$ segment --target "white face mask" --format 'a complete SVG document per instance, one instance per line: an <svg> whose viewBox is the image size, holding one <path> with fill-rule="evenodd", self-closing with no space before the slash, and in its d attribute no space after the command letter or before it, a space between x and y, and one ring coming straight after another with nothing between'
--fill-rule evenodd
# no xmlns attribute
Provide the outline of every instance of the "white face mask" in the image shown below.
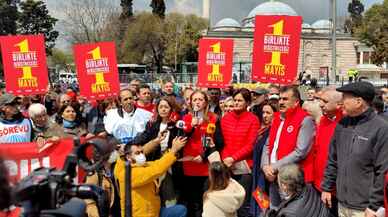
<svg viewBox="0 0 388 217"><path fill-rule="evenodd" d="M143 154L135 155L135 160L137 165L139 166L143 166L146 162L146 156L142 153Z"/></svg>

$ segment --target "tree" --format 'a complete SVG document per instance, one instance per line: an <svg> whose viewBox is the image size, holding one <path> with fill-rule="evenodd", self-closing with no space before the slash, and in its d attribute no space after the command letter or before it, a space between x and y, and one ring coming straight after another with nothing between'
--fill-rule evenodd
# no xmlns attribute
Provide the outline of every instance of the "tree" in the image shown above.
<svg viewBox="0 0 388 217"><path fill-rule="evenodd" d="M72 55L61 50L56 48L55 47L52 51L52 55L49 57L49 61L48 61L50 66L59 67L59 69L64 69L68 68L70 64L74 62L73 57Z"/></svg>
<svg viewBox="0 0 388 217"><path fill-rule="evenodd" d="M128 19L133 16L133 0L121 0L120 6L122 7L122 11L120 17L122 19Z"/></svg>
<svg viewBox="0 0 388 217"><path fill-rule="evenodd" d="M198 53L198 42L201 37L202 30L207 29L208 21L195 15L189 15L185 16L181 14L175 13L171 13L166 17L165 22L165 31L166 37L170 39L166 45L167 49L165 53L165 61L167 64L172 66L186 61L194 62L197 61Z"/></svg>
<svg viewBox="0 0 388 217"><path fill-rule="evenodd" d="M57 19L50 16L47 8L44 2L40 1L41 0L36 1L32 0L27 0L20 3L20 10L21 8L20 16L18 22L19 26L18 31L21 34L43 34L45 38L46 48L46 52L50 55L53 47L55 46L55 42L59 34L58 31L54 30L54 27L57 21Z"/></svg>
<svg viewBox="0 0 388 217"><path fill-rule="evenodd" d="M207 21L194 15L185 16L181 14L175 13L168 14L165 19L161 19L160 17L150 13L142 13L134 16L133 20L128 26L122 45L119 50L119 61L127 63L144 63L153 65L157 69L157 73L161 72L164 64L171 66L181 63L184 61L197 61L197 55L198 41L201 36L201 31L207 28Z"/></svg>
<svg viewBox="0 0 388 217"><path fill-rule="evenodd" d="M150 5L152 9L152 13L162 18L166 17L165 16L166 6L164 0L151 0L151 4Z"/></svg>
<svg viewBox="0 0 388 217"><path fill-rule="evenodd" d="M360 41L373 48L374 50L371 57L373 62L378 65L388 62L388 22L386 22L388 19L388 0L384 0L383 4L376 4L372 6L369 10L365 12L364 17L360 26L356 30L356 35L360 40Z"/></svg>
<svg viewBox="0 0 388 217"><path fill-rule="evenodd" d="M0 23L0 35L15 34L16 34L17 28L17 21L19 13L18 12L16 2L9 0L0 0L0 18L1 16Z"/></svg>
<svg viewBox="0 0 388 217"><path fill-rule="evenodd" d="M350 15L350 19L349 17L345 22L345 31L354 34L356 28L360 26L362 22L362 14L364 11L364 6L361 2L360 0L352 0L348 5L348 11Z"/></svg>
<svg viewBox="0 0 388 217"><path fill-rule="evenodd" d="M146 63L151 63L156 69L159 74L162 70L164 53L165 49L166 39L163 34L163 22L161 18L152 14L144 12L136 15L134 19L128 26L126 34L121 51L124 52L123 56L121 60L124 62L139 63L141 62Z"/></svg>
<svg viewBox="0 0 388 217"><path fill-rule="evenodd" d="M115 17L118 13L118 8L109 1L103 0L67 0L63 1L61 6L62 10L65 15L64 22L64 30L66 38L72 43L98 42L103 40L106 33L104 30L108 23L112 21L112 17Z"/></svg>

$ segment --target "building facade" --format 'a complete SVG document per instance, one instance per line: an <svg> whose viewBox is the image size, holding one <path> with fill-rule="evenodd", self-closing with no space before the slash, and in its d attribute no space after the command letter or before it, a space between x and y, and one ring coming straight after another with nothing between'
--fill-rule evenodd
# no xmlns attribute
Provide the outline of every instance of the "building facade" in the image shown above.
<svg viewBox="0 0 388 217"><path fill-rule="evenodd" d="M386 66L377 66L371 63L370 57L373 50L360 43L360 42L349 34L337 30L337 41L336 46L337 50L336 59L336 73L332 72L331 68L332 62L332 44L331 35L332 23L328 20L319 20L310 25L305 22L302 26L302 31L298 67L298 73L305 72L304 75L311 75L311 77L322 81L327 79L328 76L331 81L335 81L348 80L348 70L357 70L360 76L373 80L384 78L388 73ZM229 18L222 19L213 27L202 36L205 38L226 38L234 40L234 79L241 81L246 81L250 76L253 51L254 27L254 20L256 15L280 15L297 16L297 13L289 6L281 2L274 1L270 1L259 5L250 12L246 18L242 20L241 24L236 20Z"/></svg>

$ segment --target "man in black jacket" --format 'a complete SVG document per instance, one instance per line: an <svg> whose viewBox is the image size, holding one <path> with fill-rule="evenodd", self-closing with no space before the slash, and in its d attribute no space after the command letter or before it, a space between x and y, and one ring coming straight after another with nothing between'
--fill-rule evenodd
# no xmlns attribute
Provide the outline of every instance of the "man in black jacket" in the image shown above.
<svg viewBox="0 0 388 217"><path fill-rule="evenodd" d="M280 204L278 208L270 210L266 215L266 217L333 217L328 208L324 205L320 199L317 191L310 185L305 184L303 172L297 164L289 164L279 169L278 176L278 180L280 192L284 195L285 199Z"/></svg>
<svg viewBox="0 0 388 217"><path fill-rule="evenodd" d="M348 115L340 121L335 130L333 138L330 146L328 163L324 174L324 178L321 186L323 191L321 199L328 205L331 205L331 192L336 191L339 204L339 217L375 217L379 207L383 207L384 197L383 191L384 175L388 167L388 126L373 110L370 105L375 95L375 91L373 85L367 82L355 82L336 89L343 93L344 112Z"/></svg>

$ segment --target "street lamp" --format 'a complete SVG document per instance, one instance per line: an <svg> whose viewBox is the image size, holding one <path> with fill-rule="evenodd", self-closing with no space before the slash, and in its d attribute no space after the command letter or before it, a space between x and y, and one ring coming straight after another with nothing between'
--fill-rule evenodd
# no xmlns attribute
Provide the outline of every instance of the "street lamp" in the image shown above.
<svg viewBox="0 0 388 217"><path fill-rule="evenodd" d="M331 75L334 82L335 84L336 80L336 58L337 54L336 49L336 31L337 15L337 11L336 0L331 0L332 16L332 55L332 61L331 68L332 72ZM328 82L327 84L329 84Z"/></svg>

